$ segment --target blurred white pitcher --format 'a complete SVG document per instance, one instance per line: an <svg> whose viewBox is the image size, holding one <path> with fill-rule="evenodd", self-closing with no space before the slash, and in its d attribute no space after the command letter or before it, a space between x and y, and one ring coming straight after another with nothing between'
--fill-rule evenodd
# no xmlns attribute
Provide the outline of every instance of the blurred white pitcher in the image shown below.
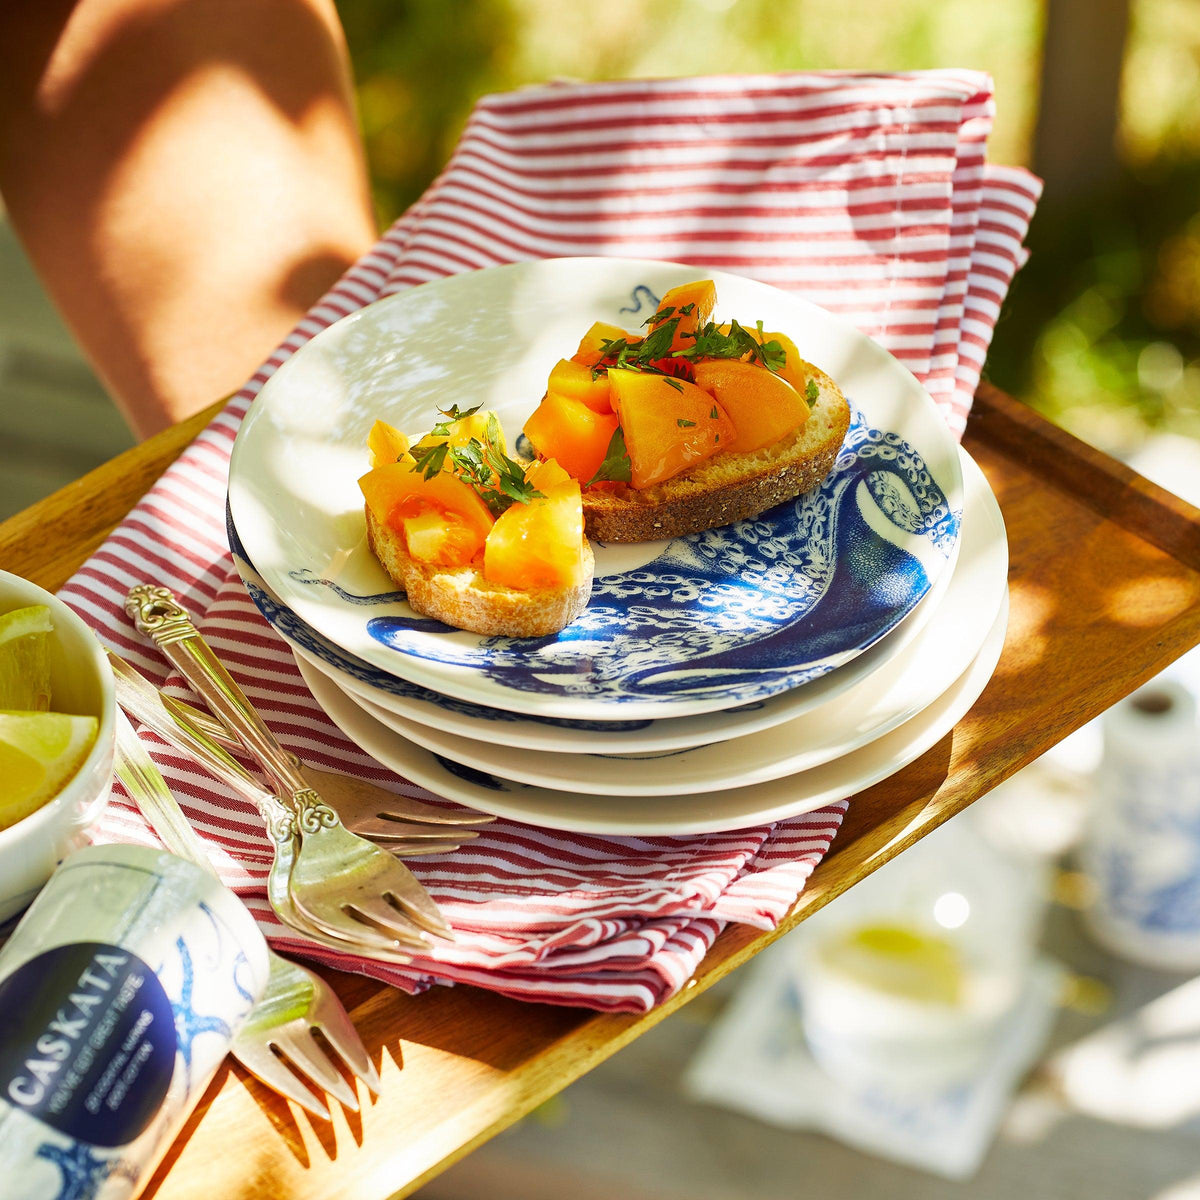
<svg viewBox="0 0 1200 1200"><path fill-rule="evenodd" d="M1200 748L1197 744L1197 708L1194 696L1178 682L1158 679L1111 708L1102 719L1104 748L1095 797L1081 846L1081 865L1094 883L1095 899L1087 911L1088 924L1098 941L1117 955L1160 969L1194 970L1200 967Z"/></svg>

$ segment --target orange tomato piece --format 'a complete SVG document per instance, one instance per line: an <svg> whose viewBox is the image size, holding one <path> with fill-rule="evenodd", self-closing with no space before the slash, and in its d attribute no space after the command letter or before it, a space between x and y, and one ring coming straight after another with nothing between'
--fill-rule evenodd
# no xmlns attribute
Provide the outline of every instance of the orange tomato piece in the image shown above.
<svg viewBox="0 0 1200 1200"><path fill-rule="evenodd" d="M547 388L548 392L581 401L595 411L609 414L612 410L609 394L609 385L606 373L601 373L593 377L592 368L579 362L565 359L559 361L550 373Z"/></svg>
<svg viewBox="0 0 1200 1200"><path fill-rule="evenodd" d="M371 465L374 467L398 461L409 449L409 440L405 434L383 420L377 420L368 434L368 447L371 457Z"/></svg>
<svg viewBox="0 0 1200 1200"><path fill-rule="evenodd" d="M671 289L662 297L655 318L651 324L651 330L666 320L679 319L671 346L672 351L687 349L694 344L697 330L710 320L716 301L715 283L711 280L701 280L683 284ZM680 311L689 308L688 312Z"/></svg>
<svg viewBox="0 0 1200 1200"><path fill-rule="evenodd" d="M536 461L528 466L525 471L525 479L537 489L544 492L558 485L573 482L570 475L554 458Z"/></svg>
<svg viewBox="0 0 1200 1200"><path fill-rule="evenodd" d="M785 355L785 364L777 374L799 392L803 393L808 378L802 366L803 361L794 342L786 335L776 332L766 332L760 337L756 326L742 326L761 345L774 341L778 342ZM728 334L731 327L727 324L719 326L721 333Z"/></svg>
<svg viewBox="0 0 1200 1200"><path fill-rule="evenodd" d="M411 516L399 518L409 555L414 559L427 565L446 568L456 568L468 565L477 557L486 540L481 540L477 529L467 525L458 515L439 508L429 507Z"/></svg>
<svg viewBox="0 0 1200 1200"><path fill-rule="evenodd" d="M617 326L603 322L595 322L580 341L579 346L572 360L590 367L600 361L604 356L604 342L624 340L634 342L641 340L641 335L631 333Z"/></svg>
<svg viewBox="0 0 1200 1200"><path fill-rule="evenodd" d="M377 520L408 536L407 521L434 513L451 532L438 544L430 534L432 521L422 520L413 527L420 546L426 547L425 553L452 555L457 561L443 561L440 565L460 565L472 559L482 548L494 521L491 512L473 489L455 475L444 471L427 480L409 460L376 467L357 481L367 504Z"/></svg>
<svg viewBox="0 0 1200 1200"><path fill-rule="evenodd" d="M790 383L758 364L734 359L709 359L695 363L696 384L714 397L727 413L736 430L736 437L728 448L735 451L752 451L780 440L805 423L809 414L809 405Z"/></svg>
<svg viewBox="0 0 1200 1200"><path fill-rule="evenodd" d="M609 443L618 423L616 415L596 412L581 401L549 392L526 422L523 430L541 457L553 457L572 477L585 482L591 478L604 460Z"/></svg>
<svg viewBox="0 0 1200 1200"><path fill-rule="evenodd" d="M520 590L569 588L581 583L585 577L583 516L579 482L564 476L564 482L546 483L554 472L542 472L537 486L546 496L526 503L513 503L496 521L487 538L484 556L484 577L490 581Z"/></svg>
<svg viewBox="0 0 1200 1200"><path fill-rule="evenodd" d="M473 439L482 442L486 441L489 418L494 414L484 410L448 422L448 433L444 435L425 434L416 444L418 448L426 448L430 446L445 443L457 447L463 446ZM499 446L502 451L506 449L501 429Z"/></svg>
<svg viewBox="0 0 1200 1200"><path fill-rule="evenodd" d="M656 374L615 369L609 372L614 406L622 427L631 465L631 485L638 490L671 478L732 445L737 435L733 422L713 396L694 384L681 380L671 380Z"/></svg>

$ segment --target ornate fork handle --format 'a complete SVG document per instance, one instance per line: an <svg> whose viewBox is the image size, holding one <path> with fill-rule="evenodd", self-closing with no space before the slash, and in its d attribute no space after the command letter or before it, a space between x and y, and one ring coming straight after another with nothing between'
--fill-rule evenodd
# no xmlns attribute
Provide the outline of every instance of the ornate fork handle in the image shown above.
<svg viewBox="0 0 1200 1200"><path fill-rule="evenodd" d="M228 750L242 750L242 742L230 733L220 720L184 702L165 697L161 700L176 718L185 722L218 746ZM144 679L126 663L110 652L110 661L115 658L114 669L121 678L120 666L154 696L158 695ZM304 764L298 755L283 747L283 751L297 771L303 771ZM230 759L239 770L241 765Z"/></svg>
<svg viewBox="0 0 1200 1200"><path fill-rule="evenodd" d="M108 657L115 676L118 705L175 748L194 758L213 775L254 806L262 819L272 840L282 844L289 842L300 832L297 815L257 782L243 767L209 736L199 722L193 720L188 709L163 696L142 676L121 658L110 651Z"/></svg>
<svg viewBox="0 0 1200 1200"><path fill-rule="evenodd" d="M229 730L233 731L279 786L279 798L292 812L301 832L310 833L340 825L339 817L306 782L299 770L299 760L280 745L168 588L140 584L129 591L124 607L139 631L151 639ZM271 819L266 818L272 837L276 836Z"/></svg>

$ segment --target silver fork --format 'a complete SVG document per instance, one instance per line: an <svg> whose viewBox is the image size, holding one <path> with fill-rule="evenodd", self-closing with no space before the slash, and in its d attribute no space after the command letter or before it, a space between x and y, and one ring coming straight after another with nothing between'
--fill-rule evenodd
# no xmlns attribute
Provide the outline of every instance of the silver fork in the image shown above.
<svg viewBox="0 0 1200 1200"><path fill-rule="evenodd" d="M228 755L215 756L211 749L198 744L194 736L181 743L175 728L182 728L185 733L200 734L221 748L243 749L239 740L233 738L221 723L193 706L162 695L149 681L116 653L108 649L107 656L114 673L117 702L126 712L183 751L200 760L215 776L232 784L245 796L247 788L263 791L239 762ZM414 812L409 821L390 810L371 812L382 807L381 800L369 805L363 798L354 804L355 792L345 788L336 790L330 804L353 832L385 842L387 850L401 857L445 853L458 849L462 841L478 836L476 831L468 826L431 826ZM346 776L305 770L305 776L315 788L314 776L357 783ZM382 788L371 788L387 799L392 796ZM416 800L412 803L422 808L439 811ZM350 793L350 804L343 798Z"/></svg>
<svg viewBox="0 0 1200 1200"><path fill-rule="evenodd" d="M150 686L130 689L127 675L117 675L117 698L123 709L170 744L199 763L255 807L268 831L273 847L272 864L267 877L268 899L281 921L307 939L333 949L367 954L372 958L404 965L410 961L412 951L428 948L428 939L414 928L409 935L390 942L366 929L366 936L353 943L329 933L309 920L295 905L288 886L297 851L299 834L294 814L244 770L240 764L192 724L184 713L172 714L165 706L169 702Z"/></svg>
<svg viewBox="0 0 1200 1200"><path fill-rule="evenodd" d="M410 937L417 928L450 939L453 933L431 898L412 873L388 853L344 828L335 812L293 766L289 757L168 589L139 584L128 592L125 607L140 632L150 637L226 727L234 732L279 788L280 798L293 813L301 836L298 849L288 886L294 903L310 921L334 936L361 942L380 929L393 937Z"/></svg>
<svg viewBox="0 0 1200 1200"><path fill-rule="evenodd" d="M360 1108L356 1095L313 1036L318 1030L348 1070L377 1095L380 1087L377 1072L340 1001L326 983L315 974L268 949L269 972L265 992L230 1048L234 1057L263 1083L323 1119L329 1120L329 1110L300 1077L297 1072L355 1112ZM117 713L115 772L144 816L169 851L212 873L204 845L197 837L158 770L123 713Z"/></svg>

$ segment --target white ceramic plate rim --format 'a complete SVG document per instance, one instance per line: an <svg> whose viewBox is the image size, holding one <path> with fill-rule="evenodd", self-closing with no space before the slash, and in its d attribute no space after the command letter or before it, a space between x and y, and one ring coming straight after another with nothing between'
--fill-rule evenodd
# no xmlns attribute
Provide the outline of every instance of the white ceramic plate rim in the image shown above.
<svg viewBox="0 0 1200 1200"><path fill-rule="evenodd" d="M329 667L301 647L295 649L309 663L358 700L367 700L382 723L434 754L453 755L474 768L520 782L567 791L657 794L674 794L700 786L740 787L815 767L886 734L940 695L976 656L1001 604L1008 577L1008 544L1003 516L981 469L962 451L965 502L960 545L965 571L956 567L930 618L870 672L851 677L846 684L813 701L800 700L795 713L787 714L788 692L763 704L780 708L785 715L781 720L764 720L762 713L749 713L745 724L758 724L754 731L738 727L738 713L654 722L658 725L719 728L720 736L670 746L669 750L703 750L718 743L724 747L719 771L700 781L687 775L698 759L687 753L648 763L650 776L665 775L659 784L608 768L605 756L634 757L648 751L640 730L605 734L557 729L559 739L549 746L523 746L512 721L474 722L474 733L462 733L470 718L441 722L407 720L376 698L381 692ZM877 714L876 724L837 736L868 709ZM853 664L824 676L817 684L854 670ZM780 743L804 748L785 750Z"/></svg>
<svg viewBox="0 0 1200 1200"><path fill-rule="evenodd" d="M569 719L626 720L690 715L724 709L741 702L722 697L658 697L614 703L584 695L565 696L511 688L469 666L431 662L385 646L366 636L341 608L324 601L313 587L300 584L289 575L287 564L296 569L295 549L289 549L288 524L272 510L280 485L272 486L270 469L275 397L288 398L293 375L316 389L322 380L305 380L306 363L320 361L320 352L361 321L375 319L384 306L402 304L419 288L382 299L331 325L300 349L268 379L238 432L230 463L229 502L232 519L257 570L280 601L346 652L382 670L453 697L488 706ZM784 321L800 345L819 332L831 338L824 365L832 367L833 347L866 363L867 380L854 384L853 400L876 428L895 428L893 421L880 419L882 412L903 412L903 437L916 446L942 488L951 510L962 511L962 484L957 449L934 402L915 379L895 358L849 323L792 294L727 272L709 272L719 285L761 293L764 308L790 307L797 315ZM490 274L604 270L613 274L610 288L649 281L662 289L696 276L696 267L650 260L577 258L528 261L489 269ZM331 513L314 521L291 520L291 527L320 529L361 518L361 509L335 517ZM423 287L457 287L481 273L470 271ZM286 418L294 424L301 419L292 400ZM374 416L391 416L381 401L375 404ZM319 424L310 433L319 445L322 431ZM320 561L320 553L306 554L312 565ZM777 683L756 698L782 689Z"/></svg>
<svg viewBox="0 0 1200 1200"><path fill-rule="evenodd" d="M1003 649L1008 617L1008 593L980 654L954 685L925 710L888 735L844 757L806 772L746 788L717 790L686 797L613 797L581 796L529 787L499 793L455 778L449 782L433 756L391 730L326 677L298 659L298 668L320 706L350 740L385 766L431 792L522 823L572 832L636 836L664 836L715 832L757 826L810 812L854 795L901 770L940 742L968 712L989 682Z"/></svg>
<svg viewBox="0 0 1200 1200"><path fill-rule="evenodd" d="M1002 514L979 469L971 464L982 490L975 492L968 476L962 547L964 556L978 554L977 545L1004 550L985 565L989 582L959 608L960 634L950 643L943 633L948 621L932 620L900 655L849 689L785 723L747 736L646 760L637 746L626 746L619 757L593 753L528 753L510 745L504 730L495 742L464 737L402 719L372 703L370 715L427 750L504 779L571 793L662 796L713 788L740 788L799 773L848 754L892 731L933 703L966 670L982 648L1005 596L1009 558ZM970 525L988 525L979 542L973 540Z"/></svg>
<svg viewBox="0 0 1200 1200"><path fill-rule="evenodd" d="M489 730L515 747L549 753L577 753L582 738L593 753L628 753L632 748L648 751L682 749L736 738L780 724L829 700L884 666L900 653L941 609L953 579L953 564L897 627L862 654L813 681L750 704L687 716L649 719L645 729L626 730L620 724L630 720L622 713L611 721L547 723L522 720L522 714L475 705L483 713L496 711L496 717L474 716L432 702L384 691L321 658L277 626L272 627L291 649L349 693L398 718L476 740L485 740ZM253 582L279 603L259 579ZM246 582L243 565L234 561ZM961 548L956 544L954 554L956 560Z"/></svg>
<svg viewBox="0 0 1200 1200"><path fill-rule="evenodd" d="M686 717L662 718L639 730L576 728L522 721L506 713L489 720L383 691L326 662L279 631L294 651L344 690L382 710L381 720L405 734L405 724L393 724L394 718L479 742L490 742L493 738L507 746L553 754L623 754L686 749L741 738L784 723L822 707L886 666L949 611L950 606L974 602L954 586L963 583L956 564L965 540L985 537L978 529L984 520L972 508L982 508L992 519L990 536L1000 542L1007 560L1007 541L1001 513L984 475L965 450L959 448L964 480L963 532L955 548L955 562L898 627L863 654L818 679L761 701L752 709L732 709ZM997 607L1005 581L1001 578L994 597ZM413 730L410 739L421 743L421 737ZM983 544L977 552L986 553L991 547Z"/></svg>

